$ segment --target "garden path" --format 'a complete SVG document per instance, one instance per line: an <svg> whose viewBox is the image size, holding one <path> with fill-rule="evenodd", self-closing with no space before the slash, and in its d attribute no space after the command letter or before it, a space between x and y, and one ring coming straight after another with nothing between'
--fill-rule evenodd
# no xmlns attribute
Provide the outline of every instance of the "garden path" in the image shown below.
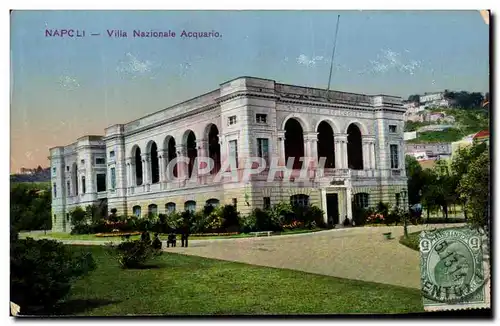
<svg viewBox="0 0 500 326"><path fill-rule="evenodd" d="M318 274L401 286L420 289L419 253L400 244L398 239L403 233L403 226L368 227L337 229L319 232L284 236L215 240L191 240L188 248L177 247L163 249L166 251L217 259L240 262L256 265L297 270ZM459 226L464 224L440 224L432 225L409 226L409 232L414 232L425 229ZM386 240L382 235L386 232L392 232L393 240Z"/></svg>

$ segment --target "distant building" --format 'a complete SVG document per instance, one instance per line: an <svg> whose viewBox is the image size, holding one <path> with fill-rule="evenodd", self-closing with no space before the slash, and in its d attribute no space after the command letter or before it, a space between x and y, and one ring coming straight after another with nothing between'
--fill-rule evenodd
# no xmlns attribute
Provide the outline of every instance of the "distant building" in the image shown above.
<svg viewBox="0 0 500 326"><path fill-rule="evenodd" d="M444 159L450 156L452 152L452 148L451 143L417 143L419 144L408 143L406 145L405 154L414 156L417 160L438 159Z"/></svg>
<svg viewBox="0 0 500 326"><path fill-rule="evenodd" d="M428 108L429 107L449 107L453 105L453 101L444 97L444 92L438 92L434 93L427 93L423 95L420 96L420 104Z"/></svg>
<svg viewBox="0 0 500 326"><path fill-rule="evenodd" d="M405 132L404 135L404 139L405 141L417 138L417 132L415 131L411 131L413 132Z"/></svg>
<svg viewBox="0 0 500 326"><path fill-rule="evenodd" d="M417 130L417 132L421 132L438 131L443 131L448 129L453 128L453 125L444 125L441 124L437 125L429 125L421 127Z"/></svg>

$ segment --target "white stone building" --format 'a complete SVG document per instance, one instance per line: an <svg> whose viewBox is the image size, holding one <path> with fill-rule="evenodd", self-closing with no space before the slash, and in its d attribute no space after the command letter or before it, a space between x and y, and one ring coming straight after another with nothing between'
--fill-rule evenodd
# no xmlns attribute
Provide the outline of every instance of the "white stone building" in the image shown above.
<svg viewBox="0 0 500 326"><path fill-rule="evenodd" d="M106 203L109 209L116 208L119 214L167 213L174 210L201 210L205 204L235 204L242 215L256 208L264 208L281 201L316 205L323 209L325 221L330 224L341 224L346 216L352 219L352 205L356 204L364 207L376 205L379 201L406 206L404 200L407 189L405 170L403 130L404 126L402 100L397 97L382 95L373 96L332 91L277 83L272 80L249 77L241 77L221 84L216 90L125 124L113 125L107 128L104 136L84 136L71 145L51 148L53 230L70 232L69 213L74 207ZM325 157L326 161L324 169L309 169L307 182L297 180L301 163L296 160L292 169L280 168L293 174L290 179L278 174L268 183L266 171L253 176L248 182L215 182L214 176L228 158L234 158L238 163L238 172L251 157L262 157L268 160L278 159L282 163L289 157ZM193 158L209 156L216 162L213 173L196 177ZM189 165L178 165L174 173L180 179L175 181L167 180L167 165L173 158L187 157L191 159Z"/></svg>

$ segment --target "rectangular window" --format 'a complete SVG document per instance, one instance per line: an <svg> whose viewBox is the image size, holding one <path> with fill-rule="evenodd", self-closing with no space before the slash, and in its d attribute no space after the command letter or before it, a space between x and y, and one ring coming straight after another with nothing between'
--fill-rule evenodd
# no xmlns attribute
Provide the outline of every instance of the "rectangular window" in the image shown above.
<svg viewBox="0 0 500 326"><path fill-rule="evenodd" d="M86 183L85 176L82 176L82 194L85 194L86 192Z"/></svg>
<svg viewBox="0 0 500 326"><path fill-rule="evenodd" d="M238 167L238 153L237 144L237 140L232 140L230 141L229 142L229 154L231 158L234 158L236 166L237 169Z"/></svg>
<svg viewBox="0 0 500 326"><path fill-rule="evenodd" d="M56 167L53 167L52 171L54 172L52 173L56 173Z"/></svg>
<svg viewBox="0 0 500 326"><path fill-rule="evenodd" d="M70 185L70 181L67 181L67 196L71 196Z"/></svg>
<svg viewBox="0 0 500 326"><path fill-rule="evenodd" d="M84 165L85 161L83 158L81 161L81 165Z"/></svg>
<svg viewBox="0 0 500 326"><path fill-rule="evenodd" d="M271 198L269 197L264 197L263 200L263 209L270 209L271 207Z"/></svg>
<svg viewBox="0 0 500 326"><path fill-rule="evenodd" d="M256 114L256 122L259 123L266 124L267 122L267 114Z"/></svg>
<svg viewBox="0 0 500 326"><path fill-rule="evenodd" d="M257 138L258 146L258 155L259 157L264 159L267 162L269 158L269 142L267 138Z"/></svg>
<svg viewBox="0 0 500 326"><path fill-rule="evenodd" d="M112 158L116 157L115 156L115 152L114 151L110 151L109 153L109 157Z"/></svg>
<svg viewBox="0 0 500 326"><path fill-rule="evenodd" d="M66 171L69 171L70 169L70 167L68 166L66 166Z"/></svg>
<svg viewBox="0 0 500 326"><path fill-rule="evenodd" d="M115 189L116 187L116 176L115 169L113 166L110 170L111 180L111 189Z"/></svg>
<svg viewBox="0 0 500 326"><path fill-rule="evenodd" d="M396 202L396 206L399 207L400 205L400 193L396 193L395 196Z"/></svg>
<svg viewBox="0 0 500 326"><path fill-rule="evenodd" d="M53 184L53 188L54 198L58 197L57 196L57 187L55 183Z"/></svg>
<svg viewBox="0 0 500 326"><path fill-rule="evenodd" d="M392 144L390 146L390 153L391 165L391 169L398 169L399 167L399 160L398 149L398 145Z"/></svg>
<svg viewBox="0 0 500 326"><path fill-rule="evenodd" d="M396 133L397 131L397 126L395 125L389 125L389 132L392 133Z"/></svg>
<svg viewBox="0 0 500 326"><path fill-rule="evenodd" d="M99 165L105 164L105 158L96 158L95 161L96 164Z"/></svg>
<svg viewBox="0 0 500 326"><path fill-rule="evenodd" d="M237 198L232 198L232 204L235 208L236 210L237 206Z"/></svg>
<svg viewBox="0 0 500 326"><path fill-rule="evenodd" d="M228 118L228 125L232 125L236 124L237 120L236 116L231 116L229 117Z"/></svg>
<svg viewBox="0 0 500 326"><path fill-rule="evenodd" d="M106 191L106 175L104 174L97 174L96 176L97 192L101 192Z"/></svg>

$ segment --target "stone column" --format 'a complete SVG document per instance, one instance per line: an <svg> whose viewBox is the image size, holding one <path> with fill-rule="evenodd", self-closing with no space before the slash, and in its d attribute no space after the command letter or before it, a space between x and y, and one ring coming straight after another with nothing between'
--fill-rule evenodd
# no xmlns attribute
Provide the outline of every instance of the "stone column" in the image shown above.
<svg viewBox="0 0 500 326"><path fill-rule="evenodd" d="M131 172L131 158L127 158L125 159L126 169L126 178L127 188L129 188L133 185L132 181Z"/></svg>
<svg viewBox="0 0 500 326"><path fill-rule="evenodd" d="M198 150L198 157L208 158L209 157L209 153L208 142L206 139L200 139L202 140L197 140L196 143ZM199 162L197 168L200 169L200 164Z"/></svg>
<svg viewBox="0 0 500 326"><path fill-rule="evenodd" d="M371 140L370 143L370 168L374 170L376 169L375 152L375 140Z"/></svg>
<svg viewBox="0 0 500 326"><path fill-rule="evenodd" d="M328 219L327 204L326 195L326 191L323 187L323 189L320 189L321 202L322 204L323 216L325 224L328 224Z"/></svg>
<svg viewBox="0 0 500 326"><path fill-rule="evenodd" d="M347 169L348 167L348 162L347 141L347 134L338 134L337 136L336 134L336 139L339 143L339 147L340 161L341 165L339 168L343 169Z"/></svg>
<svg viewBox="0 0 500 326"><path fill-rule="evenodd" d="M337 139L334 140L335 152L335 168L337 169L341 169L342 167L342 152L341 141Z"/></svg>
<svg viewBox="0 0 500 326"><path fill-rule="evenodd" d="M362 147L363 153L362 151L363 157L363 170L367 170L372 169L371 147L372 139L371 137L363 137L362 140Z"/></svg>
<svg viewBox="0 0 500 326"><path fill-rule="evenodd" d="M150 172L150 155L148 154L142 154L141 156L143 168L142 173L143 171L143 185L147 185L151 183Z"/></svg>
<svg viewBox="0 0 500 326"><path fill-rule="evenodd" d="M278 141L278 153L279 161L283 163L283 165L286 165L285 154L285 131L278 131L277 135Z"/></svg>
<svg viewBox="0 0 500 326"><path fill-rule="evenodd" d="M168 154L168 152L164 150L158 152L158 161L160 172L159 179L160 183L164 183L166 180L166 158Z"/></svg>
<svg viewBox="0 0 500 326"><path fill-rule="evenodd" d="M352 190L350 185L348 185L346 189L346 207L347 211L346 214L348 219L352 221ZM343 223L343 220L342 221Z"/></svg>
<svg viewBox="0 0 500 326"><path fill-rule="evenodd" d="M185 180L188 176L188 166L183 162L179 162L177 165L177 171L178 179L181 180ZM187 149L185 145L181 144L180 145L176 145L177 157L179 161L182 157L187 157Z"/></svg>

